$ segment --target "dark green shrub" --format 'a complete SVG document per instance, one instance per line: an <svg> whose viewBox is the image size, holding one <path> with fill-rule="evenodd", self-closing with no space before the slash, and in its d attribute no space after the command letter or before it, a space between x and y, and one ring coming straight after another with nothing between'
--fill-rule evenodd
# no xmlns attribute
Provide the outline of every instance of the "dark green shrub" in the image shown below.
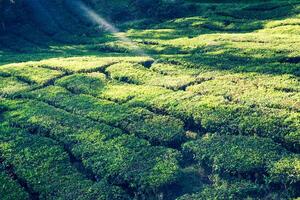
<svg viewBox="0 0 300 200"><path fill-rule="evenodd" d="M6 172L5 170L5 166L1 163L0 164L0 186L1 184L0 191L0 199L5 200L12 200L10 199L19 200L29 200L29 196L27 192L21 187L17 181L12 179Z"/></svg>
<svg viewBox="0 0 300 200"><path fill-rule="evenodd" d="M133 4L136 8L136 13L141 16L150 17L154 17L159 19L166 18L172 18L180 16L183 12L184 8L182 4L183 4L183 1L177 0L132 0L132 6Z"/></svg>
<svg viewBox="0 0 300 200"><path fill-rule="evenodd" d="M181 197L177 198L177 200L206 200L211 199L226 200L231 199L229 200L244 199L256 199L255 197L259 196L263 191L261 186L257 184L248 181L242 180L236 180L230 181L220 180L210 186L206 186L199 192L198 193L185 195Z"/></svg>

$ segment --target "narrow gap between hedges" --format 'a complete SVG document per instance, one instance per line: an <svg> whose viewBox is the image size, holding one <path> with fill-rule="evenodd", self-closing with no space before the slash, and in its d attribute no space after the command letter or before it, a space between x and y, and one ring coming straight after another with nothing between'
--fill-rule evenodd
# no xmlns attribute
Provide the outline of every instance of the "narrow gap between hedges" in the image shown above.
<svg viewBox="0 0 300 200"><path fill-rule="evenodd" d="M28 194L30 199L33 200L39 200L39 193L33 190L25 180L19 177L18 176L14 171L14 167L10 164L6 164L5 162L5 173L19 184ZM0 164L2 164L6 161L4 159L0 157Z"/></svg>

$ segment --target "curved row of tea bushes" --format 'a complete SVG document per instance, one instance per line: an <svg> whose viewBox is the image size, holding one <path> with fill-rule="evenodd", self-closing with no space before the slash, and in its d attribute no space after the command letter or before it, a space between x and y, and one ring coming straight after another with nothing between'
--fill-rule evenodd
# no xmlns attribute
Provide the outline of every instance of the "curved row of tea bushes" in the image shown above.
<svg viewBox="0 0 300 200"><path fill-rule="evenodd" d="M20 92L26 91L27 90L31 88L28 84L18 80L17 78L13 77L1 77L0 75L0 96L8 96L16 94Z"/></svg>
<svg viewBox="0 0 300 200"><path fill-rule="evenodd" d="M95 96L99 95L103 89L106 84L107 80L105 74L94 72L95 73L81 74L75 74L68 76L63 77L63 78L59 79L54 83L57 85L63 87L77 94L89 94Z"/></svg>
<svg viewBox="0 0 300 200"><path fill-rule="evenodd" d="M136 63L143 65L148 65L153 62L153 59L148 57L132 56L133 57L127 56L118 56L114 57L110 56L103 57L89 56L83 56L81 57L59 58L55 58L43 60L35 62L31 62L25 63L23 64L31 64L32 66L41 67L45 67L56 70L60 70L68 73L91 72L101 71L103 70L108 66L119 62L123 62Z"/></svg>
<svg viewBox="0 0 300 200"><path fill-rule="evenodd" d="M289 16L293 14L293 13L297 13L297 2L292 2L287 1L285 2L264 2L256 4L251 5L247 5L241 8L225 10L219 15L230 16L234 18L241 19L263 20L270 19L271 19ZM254 16L253 11L255 11L255 15Z"/></svg>
<svg viewBox="0 0 300 200"><path fill-rule="evenodd" d="M228 75L218 76L214 77L213 79L205 82L188 87L187 90L197 94L204 95L208 95L223 96L229 98L231 102L238 104L242 104L248 106L252 106L282 109L290 110L295 111L300 111L300 98L299 94L300 90L300 84L296 78L288 75L282 76L272 76L252 74L226 74Z"/></svg>
<svg viewBox="0 0 300 200"><path fill-rule="evenodd" d="M192 126L200 130L204 129L207 132L229 133L234 134L238 133L245 135L257 135L274 139L277 142L282 143L299 152L300 142L300 123L299 119L300 117L298 112L281 109L247 105L239 104L232 102L230 98L225 96L212 94L202 95L188 91L182 91L172 92L168 90L159 90L157 95L151 91L152 86L137 86L133 84L113 84L105 87L99 96L106 99L112 99L115 101L125 101L129 105L133 105L140 106L162 111L182 119L186 122L193 121ZM294 104L295 109L298 104ZM147 90L138 90L144 88Z"/></svg>
<svg viewBox="0 0 300 200"><path fill-rule="evenodd" d="M100 121L111 125L119 127L142 138L148 139L151 143L156 144L177 145L184 141L185 133L184 128L184 124L181 120L168 116L155 114L141 107L133 107L122 105L106 100L101 100L88 95L74 95L64 88L56 86L51 86L25 94L25 96L42 100L79 115L83 115L94 120Z"/></svg>
<svg viewBox="0 0 300 200"><path fill-rule="evenodd" d="M291 153L287 151L279 145L275 143L270 139L257 137L208 134L195 141L188 142L183 145L183 150L189 155L194 155L194 158L198 163L211 169L213 173L217 173L223 176L236 176L240 175L245 176L252 176L252 179L259 180L263 177L266 184L280 184L286 186L283 188L288 188L295 193L300 182L300 158L298 154Z"/></svg>
<svg viewBox="0 0 300 200"><path fill-rule="evenodd" d="M195 160L200 163L204 163L212 167L212 171L222 174L227 174L225 173L234 174L248 174L255 173L259 174L263 173L266 169L267 165L274 162L278 160L287 154L286 150L277 144L272 141L271 139L255 137L242 136L220 135L222 136L214 135L205 135L199 140L186 143L183 146L184 151L188 152L195 155Z"/></svg>
<svg viewBox="0 0 300 200"><path fill-rule="evenodd" d="M163 147L152 147L146 140L140 139L132 135L124 134L117 130L104 124L95 123L83 118L53 107L41 102L28 100L30 101L19 101L15 102L9 101L4 102L5 106L11 109L6 115L9 122L16 126L30 130L39 135L45 135L58 141L68 148L70 153L82 162L85 168L92 171L96 179L103 179L117 185L121 185L132 188L137 192L142 192L142 194L154 194L163 187L176 181L179 169L178 160L181 154L175 150ZM82 119L82 124L78 121Z"/></svg>
<svg viewBox="0 0 300 200"><path fill-rule="evenodd" d="M126 199L126 195L120 188L113 186L109 186L103 181L96 183L86 178L73 167L67 154L59 144L48 138L30 134L23 130L17 129L5 125L1 125L1 134L0 138L1 142L0 151L5 163L10 164L13 166L14 171L20 179L24 180L31 189L35 192L39 199L97 199L101 200L112 199Z"/></svg>
<svg viewBox="0 0 300 200"><path fill-rule="evenodd" d="M44 68L39 67L31 65L30 63L19 63L17 64L12 64L1 66L0 72L0 76L13 76L25 81L26 82L32 84L45 84L49 81L55 78L60 77L65 73L60 71Z"/></svg>
<svg viewBox="0 0 300 200"><path fill-rule="evenodd" d="M128 101L132 98L136 99L136 98L140 97L141 99L145 98L149 100L164 94L169 93L173 93L173 91L158 86L140 85L129 84L117 82L108 79L103 73L93 73L79 74L75 74L68 76L66 76L55 81L55 85L57 85L65 88L73 93L80 94L88 94L97 97L109 100L120 103L124 103Z"/></svg>
<svg viewBox="0 0 300 200"><path fill-rule="evenodd" d="M112 78L117 80L135 84L144 84L156 86L162 86L170 89L177 90L181 89L197 81L197 77L195 77L188 75L181 74L179 75L163 75L156 72L150 70L141 65L133 63L120 62L111 66L106 69L106 72L109 73Z"/></svg>
<svg viewBox="0 0 300 200"><path fill-rule="evenodd" d="M0 191L0 199L7 200L12 200L10 199L19 200L27 200L29 199L29 195L21 186L21 185L8 174L5 169L5 165L1 163L0 164L0 186L1 184Z"/></svg>

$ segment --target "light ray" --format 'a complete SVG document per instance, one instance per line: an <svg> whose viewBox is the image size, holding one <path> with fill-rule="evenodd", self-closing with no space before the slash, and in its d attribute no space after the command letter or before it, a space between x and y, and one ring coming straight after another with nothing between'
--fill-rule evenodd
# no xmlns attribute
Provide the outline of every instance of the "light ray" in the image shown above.
<svg viewBox="0 0 300 200"><path fill-rule="evenodd" d="M88 18L90 20L94 23L98 25L99 25L100 28L105 30L111 33L112 34L121 41L125 43L130 46L133 50L133 52L139 55L144 56L151 57L145 53L140 47L138 47L136 43L135 43L127 37L121 34L121 32L114 26L90 8L86 6L83 2L79 1L76 1L76 3L78 7Z"/></svg>

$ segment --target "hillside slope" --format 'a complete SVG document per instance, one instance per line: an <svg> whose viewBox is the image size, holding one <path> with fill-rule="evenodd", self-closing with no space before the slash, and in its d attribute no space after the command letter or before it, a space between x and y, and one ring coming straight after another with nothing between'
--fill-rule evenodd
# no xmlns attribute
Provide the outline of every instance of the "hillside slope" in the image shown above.
<svg viewBox="0 0 300 200"><path fill-rule="evenodd" d="M296 199L300 195L300 3L296 1L276 1L261 3L215 3L199 1L178 2L185 11L163 17L145 15L141 18L134 7L130 7L130 12L134 12L129 21L118 20L109 14L114 9L121 11L125 8L113 8L102 14L100 1L90 1L88 5L94 10L83 9L70 1L27 0L5 6L5 13L16 11L15 15L4 15L0 37L0 199L83 199L90 200L149 199L166 200L235 199ZM115 21L118 28L111 25L102 26L105 21ZM93 14L93 10L100 14L100 19ZM128 6L125 0L121 6Z"/></svg>

